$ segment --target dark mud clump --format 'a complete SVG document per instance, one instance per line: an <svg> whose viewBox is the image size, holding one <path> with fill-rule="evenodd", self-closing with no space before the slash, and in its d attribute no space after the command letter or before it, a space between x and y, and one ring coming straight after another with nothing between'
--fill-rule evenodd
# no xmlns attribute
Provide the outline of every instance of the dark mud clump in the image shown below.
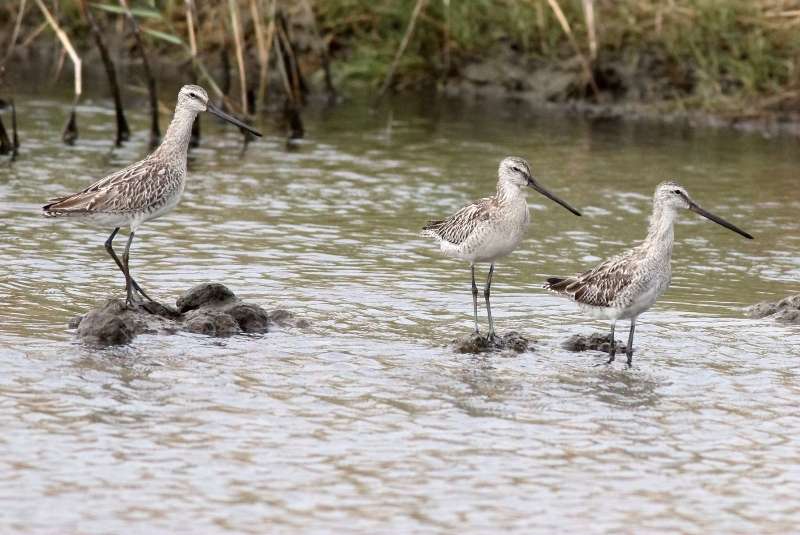
<svg viewBox="0 0 800 535"><path fill-rule="evenodd" d="M76 328L78 336L82 342L96 346L107 346L128 344L139 334L173 334L180 331L202 334L217 337L227 337L243 333L267 333L273 324L282 327L307 327L309 322L297 318L290 312L283 309L268 311L258 305L244 302L225 286L217 283L206 283L192 288L177 299L175 312L164 308L164 313L156 313L141 306L132 306L119 299L112 299L82 316L73 319L70 323L70 328Z"/></svg>
<svg viewBox="0 0 800 535"><path fill-rule="evenodd" d="M455 351L462 353L470 353L475 354L493 352L506 352L521 353L532 350L532 341L514 330L501 336L495 336L492 338L482 334L474 332L455 339L451 343Z"/></svg>
<svg viewBox="0 0 800 535"><path fill-rule="evenodd" d="M796 294L782 299L776 302L762 302L751 306L745 309L746 314L752 318L759 319L769 317L779 322L793 324L800 324L800 294Z"/></svg>
<svg viewBox="0 0 800 535"><path fill-rule="evenodd" d="M577 334L572 336L561 345L566 350L574 352L581 352L589 350L595 351L599 351L610 354L611 350L611 340L610 333L599 333L595 332L588 335ZM626 349L626 345L615 339L616 353L625 353Z"/></svg>

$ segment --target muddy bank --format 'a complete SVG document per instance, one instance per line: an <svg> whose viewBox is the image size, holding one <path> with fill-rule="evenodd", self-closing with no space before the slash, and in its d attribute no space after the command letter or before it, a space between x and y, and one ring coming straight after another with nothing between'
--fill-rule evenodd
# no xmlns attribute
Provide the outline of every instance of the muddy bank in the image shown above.
<svg viewBox="0 0 800 535"><path fill-rule="evenodd" d="M762 302L751 306L745 309L745 313L752 318L759 319L768 317L782 323L786 323L800 325L800 294L788 296L776 302Z"/></svg>
<svg viewBox="0 0 800 535"><path fill-rule="evenodd" d="M76 335L83 342L89 345L101 347L127 344L140 334L153 334L170 335L179 332L189 332L215 337L226 337L246 333L266 333L274 326L305 327L309 324L285 309L266 310L258 305L244 302L225 286L217 283L206 283L195 287L178 297L175 310L148 311L142 306L127 305L123 299L112 299L83 315L75 318L70 322L69 327L76 329Z"/></svg>
<svg viewBox="0 0 800 535"><path fill-rule="evenodd" d="M654 122L696 127L730 128L767 135L788 135L800 137L800 96L789 94L771 99L763 98L752 107L718 112L704 111L686 104L695 94L698 74L690 67L676 69L656 53L640 52L634 58L607 56L599 56L593 66L593 74L598 90L596 94L590 87L577 57L560 62L534 59L508 48L493 51L487 58L466 63L451 74L441 86L443 94L449 97L486 102L515 101L537 109L600 120Z"/></svg>

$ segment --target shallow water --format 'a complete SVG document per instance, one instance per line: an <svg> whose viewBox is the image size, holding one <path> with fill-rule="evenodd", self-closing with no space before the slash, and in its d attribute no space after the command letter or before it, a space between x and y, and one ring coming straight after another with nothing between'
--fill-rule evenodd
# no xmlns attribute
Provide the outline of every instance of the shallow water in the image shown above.
<svg viewBox="0 0 800 535"><path fill-rule="evenodd" d="M147 153L144 113L129 113L135 135L123 148L112 148L112 112L106 99L89 97L79 110L81 137L73 148L58 142L69 100L35 92L18 99L24 145L18 161L0 166L0 429L0 531L34 533L183 532L308 533L673 532L786 533L800 524L800 415L800 328L743 318L742 306L796 292L800 275L797 180L800 158L795 141L735 134L538 116L512 105L492 109L419 99L397 100L373 111L357 100L331 109L315 107L306 114L307 140L288 151L281 133L264 118L265 137L243 151L237 131L205 120L202 147L191 152L188 189L176 212L143 227L134 244L132 270L146 289L167 301L201 281L225 281L239 296L267 307L283 306L312 322L311 328L219 340L185 334L168 337L140 336L131 346L100 351L80 346L66 327L68 319L122 290L122 278L101 247L109 231L40 217L43 200L71 192ZM635 367L596 367L600 353L569 353L559 346L569 335L607 329L605 324L581 317L572 304L539 289L547 275L572 274L644 237L653 187L666 177L680 180L700 204L756 235L752 242L687 212L676 229L672 287L637 326ZM499 331L517 330L537 340L534 352L512 357L459 355L445 346L472 326L468 266L439 256L433 244L417 235L421 225L493 190L497 162L508 154L526 156L543 184L585 212L580 220L534 192L529 196L533 223L521 249L498 264L493 287L493 310Z"/></svg>

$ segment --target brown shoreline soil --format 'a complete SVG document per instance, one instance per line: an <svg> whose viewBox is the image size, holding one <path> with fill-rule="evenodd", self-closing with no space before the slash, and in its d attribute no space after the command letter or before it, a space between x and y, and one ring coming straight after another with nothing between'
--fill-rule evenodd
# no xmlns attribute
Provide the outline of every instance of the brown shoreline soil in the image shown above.
<svg viewBox="0 0 800 535"><path fill-rule="evenodd" d="M690 107L694 76L691 71L675 73L667 69L657 55L641 52L635 60L600 56L592 69L600 91L595 97L589 89L577 58L560 61L534 59L510 49L501 47L490 51L480 60L467 60L453 67L446 78L438 79L432 74L407 85L401 77L392 92L398 95L411 94L434 88L439 96L491 106L503 106L510 102L527 106L532 110L604 121L640 122L691 127L725 128L768 136L782 135L800 138L800 94L760 98L744 109L734 109L719 102L720 111L710 111L701 107ZM25 66L25 72L14 70L7 71L0 97L12 95L16 89L50 81L45 78L53 71L51 47L42 45L16 50L8 65ZM153 55L153 67L161 86L178 86L193 80L190 64L173 55ZM102 95L107 93L107 84L97 52L92 48L84 51L84 84L89 94ZM324 96L324 88L318 75L319 63L313 55L312 47L305 42L299 60L311 87L311 97ZM123 84L123 96L137 93L132 87L141 84L140 64L124 55L116 65ZM338 89L345 98L377 91L359 83L344 81ZM338 67L347 70L346 53L340 52L332 61L334 78ZM223 78L221 64L212 59L207 62L212 76L218 80ZM267 100L271 107L280 108L282 98ZM236 104L236 79L228 94ZM62 73L60 82L71 85L70 75ZM281 80L273 79L270 87L276 88ZM276 69L271 69L271 76L277 76ZM18 106L25 100L18 98Z"/></svg>
<svg viewBox="0 0 800 535"><path fill-rule="evenodd" d="M665 72L665 67L657 57L643 53L634 61L617 58L598 58L594 66L594 75L599 88L598 95L591 94L577 58L560 62L532 60L512 51L506 51L462 66L440 85L440 91L449 97L486 102L509 100L524 103L532 108L600 120L639 121L694 127L728 128L770 136L781 135L800 137L800 96L793 94L770 98L763 97L746 109L725 109L720 102L720 111L711 111L696 107L686 107L692 95L693 74Z"/></svg>

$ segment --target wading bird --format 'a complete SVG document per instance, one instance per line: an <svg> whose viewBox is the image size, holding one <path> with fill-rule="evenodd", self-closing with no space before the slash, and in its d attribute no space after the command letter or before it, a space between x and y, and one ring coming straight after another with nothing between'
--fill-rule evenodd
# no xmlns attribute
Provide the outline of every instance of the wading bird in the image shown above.
<svg viewBox="0 0 800 535"><path fill-rule="evenodd" d="M170 310L149 297L131 275L129 268L129 254L134 235L143 223L169 212L177 205L184 190L187 172L187 154L193 122L199 112L207 111L257 136L262 136L259 132L220 110L211 103L205 90L197 85L184 85L179 92L174 115L162 142L149 156L96 182L87 188L77 193L51 200L43 209L45 217L66 217L87 221L99 226L114 228L105 244L105 248L125 277L127 303L131 305L140 304L152 312L164 313ZM113 248L113 240L122 227L128 227L130 231L122 258L118 257Z"/></svg>
<svg viewBox="0 0 800 535"><path fill-rule="evenodd" d="M668 287L671 279L671 258L674 239L674 223L680 209L688 209L749 239L754 239L751 235L719 217L708 212L692 200L685 188L673 181L662 182L656 189L653 201L653 210L647 236L642 243L576 276L567 278L549 278L544 287L552 292L569 297L577 303L582 311L595 318L611 320L611 339L609 365L615 358L614 330L617 319L630 319L630 328L626 353L628 366L632 365L634 331L637 317L652 306Z"/></svg>
<svg viewBox="0 0 800 535"><path fill-rule="evenodd" d="M527 202L527 187L532 188L565 208L577 216L581 215L577 210L545 189L534 179L528 162L519 157L507 157L501 161L498 171L497 190L494 196L481 199L463 207L448 218L430 222L423 227L422 235L437 239L443 255L470 262L471 267L473 304L475 324L475 332L479 333L477 306L478 289L475 280L475 264L489 262L490 266L484 291L489 327L488 338L493 338L495 334L490 305L490 289L496 260L514 251L522 240L530 220Z"/></svg>

